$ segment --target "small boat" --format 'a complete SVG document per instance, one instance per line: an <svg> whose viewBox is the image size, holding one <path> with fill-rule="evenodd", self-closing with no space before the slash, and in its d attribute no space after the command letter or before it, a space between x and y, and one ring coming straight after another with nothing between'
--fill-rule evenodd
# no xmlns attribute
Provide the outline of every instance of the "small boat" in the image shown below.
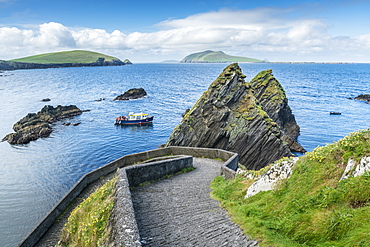
<svg viewBox="0 0 370 247"><path fill-rule="evenodd" d="M341 113L339 112L330 112L330 115L341 115Z"/></svg>
<svg viewBox="0 0 370 247"><path fill-rule="evenodd" d="M149 116L148 114L144 113L138 113L130 112L128 116L129 117L123 116L117 117L116 120L115 124L122 125L138 125L149 124L153 122L153 120L154 116Z"/></svg>

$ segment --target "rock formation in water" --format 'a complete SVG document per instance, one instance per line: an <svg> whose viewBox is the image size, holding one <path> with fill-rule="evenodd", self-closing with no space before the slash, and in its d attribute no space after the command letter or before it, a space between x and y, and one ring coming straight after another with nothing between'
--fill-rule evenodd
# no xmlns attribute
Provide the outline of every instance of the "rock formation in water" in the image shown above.
<svg viewBox="0 0 370 247"><path fill-rule="evenodd" d="M245 77L238 64L234 63L228 66L203 94L190 111L185 114L179 126L175 128L165 146L188 146L218 148L239 153L239 162L248 169L255 170L262 168L283 157L292 156L292 151L305 152L304 148L299 145L296 140L299 134L299 128L289 106L284 90L270 70L260 72L251 82L245 82Z"/></svg>
<svg viewBox="0 0 370 247"><path fill-rule="evenodd" d="M55 108L49 105L45 105L38 113L30 113L13 125L13 129L16 133L11 133L5 136L1 141L7 141L11 144L25 144L31 141L36 140L41 137L47 137L51 134L52 130L50 124L62 119L82 114L82 111L74 105L66 106L61 106L59 105Z"/></svg>
<svg viewBox="0 0 370 247"><path fill-rule="evenodd" d="M123 94L118 96L114 99L114 101L121 100L125 100L136 99L141 98L147 95L146 91L142 88L134 88L127 91Z"/></svg>
<svg viewBox="0 0 370 247"><path fill-rule="evenodd" d="M370 101L370 95L368 94L362 94L354 98L355 100L366 101L369 105Z"/></svg>

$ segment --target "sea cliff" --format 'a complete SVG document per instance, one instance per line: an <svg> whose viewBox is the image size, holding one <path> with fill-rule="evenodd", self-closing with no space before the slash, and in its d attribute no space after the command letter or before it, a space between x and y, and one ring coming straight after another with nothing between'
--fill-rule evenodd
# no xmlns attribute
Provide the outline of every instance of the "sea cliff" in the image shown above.
<svg viewBox="0 0 370 247"><path fill-rule="evenodd" d="M42 69L51 68L72 67L82 67L103 66L120 66L128 64L132 64L123 62L120 60L106 61L102 58L103 59L99 59L95 62L91 63L31 63L19 62L0 60L0 70L7 70L28 69Z"/></svg>
<svg viewBox="0 0 370 247"><path fill-rule="evenodd" d="M132 63L126 58L122 63L121 59L100 53L88 51L80 50L74 50L72 51L68 51L49 53L42 54L26 57L6 61L4 60L0 60L0 70L32 69L58 68L63 67L80 67L103 66L120 66Z"/></svg>
<svg viewBox="0 0 370 247"><path fill-rule="evenodd" d="M284 90L270 70L261 72L249 82L244 81L246 77L242 72L238 64L234 63L226 67L219 76L209 87L195 104L184 116L180 124L175 128L165 146L186 146L218 148L238 153L240 163L249 169L260 169L285 156L293 156L292 151L304 152L305 150L296 141L299 134L299 129L288 103Z"/></svg>

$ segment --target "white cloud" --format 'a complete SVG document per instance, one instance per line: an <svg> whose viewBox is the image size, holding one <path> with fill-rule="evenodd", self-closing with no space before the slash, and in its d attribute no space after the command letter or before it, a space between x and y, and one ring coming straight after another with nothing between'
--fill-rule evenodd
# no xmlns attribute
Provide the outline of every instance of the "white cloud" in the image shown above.
<svg viewBox="0 0 370 247"><path fill-rule="evenodd" d="M125 39L126 35L121 32L117 30L116 30L111 33L106 32L105 30L99 29L84 29L82 30L73 32L73 36L75 40L78 47L93 47L100 48L105 47L121 49L124 48Z"/></svg>
<svg viewBox="0 0 370 247"><path fill-rule="evenodd" d="M71 31L60 23L51 22L40 25L38 32L35 32L35 35L24 42L37 47L75 47L76 43L72 35Z"/></svg>
<svg viewBox="0 0 370 247"><path fill-rule="evenodd" d="M340 60L348 60L351 56L353 60L369 61L370 49L370 34L353 37L346 36L340 37L332 37L328 31L328 24L322 20L293 17L290 14L294 9L282 9L262 8L250 10L222 10L215 12L196 14L183 19L165 21L158 24L159 31L149 33L135 32L126 35L117 29L110 33L102 29L89 29L85 28L75 29L66 27L62 24L53 22L41 24L36 28L26 28L6 27L0 28L0 55L5 56L0 59L9 59L38 53L72 49L81 49L99 51L118 56L122 59L128 58L134 61L159 61L172 58L181 59L187 54L207 49L222 50L233 55L247 56L275 61L303 61L312 58L323 61ZM352 57L358 53L358 57Z"/></svg>

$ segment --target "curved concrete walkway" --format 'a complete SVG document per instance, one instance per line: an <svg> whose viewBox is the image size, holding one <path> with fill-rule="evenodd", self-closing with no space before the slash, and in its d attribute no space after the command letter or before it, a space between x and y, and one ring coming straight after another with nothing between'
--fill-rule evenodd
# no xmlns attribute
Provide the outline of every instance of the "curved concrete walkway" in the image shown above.
<svg viewBox="0 0 370 247"><path fill-rule="evenodd" d="M241 229L235 224L231 220L224 210L220 207L218 202L210 198L211 189L209 187L212 180L220 174L220 166L222 162L215 160L208 159L194 158L194 165L196 169L188 173L176 176L153 183L148 185L135 188L131 190L136 219L140 232L141 242L143 246L213 246L244 246L257 246L257 242L252 240L248 240L248 236L244 235Z"/></svg>

